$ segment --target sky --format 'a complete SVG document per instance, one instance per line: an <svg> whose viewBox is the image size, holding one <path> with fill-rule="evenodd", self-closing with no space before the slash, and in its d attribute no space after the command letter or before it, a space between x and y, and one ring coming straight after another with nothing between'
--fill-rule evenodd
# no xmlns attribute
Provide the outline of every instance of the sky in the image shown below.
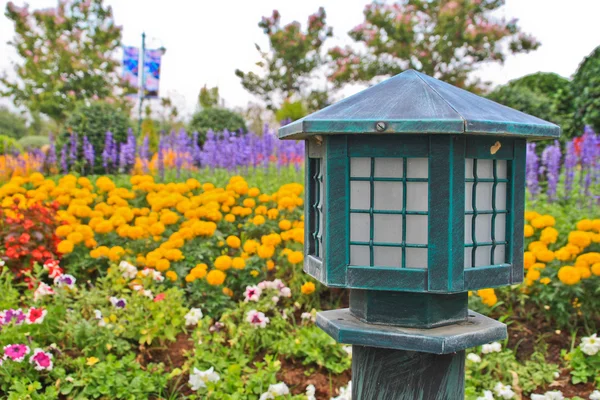
<svg viewBox="0 0 600 400"><path fill-rule="evenodd" d="M267 37L257 25L262 16L269 16L274 8L280 11L283 24L296 20L306 25L307 17L323 5L327 13L327 23L334 29L334 37L326 43L326 47L351 44L346 32L363 21L363 9L368 0L304 0L300 1L280 0L223 0L217 1L197 0L104 0L113 7L116 23L123 26L123 45L140 46L142 32L146 32L148 48L165 47L166 53L163 58L160 87L161 96L169 96L185 115L189 116L195 109L200 88L204 85L217 86L228 107L243 107L258 100L241 86L239 78L233 74L236 69L257 71L255 64L260 58L253 44L257 43L264 49L268 48ZM525 32L533 34L543 45L536 51L528 54L509 56L504 65L483 65L476 75L497 85L527 74L538 72L554 72L566 77L573 75L580 61L600 44L597 26L600 13L600 0L506 0L506 4L497 14L508 19L516 17ZM3 13L0 17L0 71L12 70L11 62L17 61L18 57L6 43L13 36L13 26ZM57 0L28 0L31 9L56 6ZM361 89L354 86L337 95L338 99ZM0 0L0 10L5 10L7 1ZM24 0L12 0L16 5L23 6ZM0 99L0 104L11 103L6 99Z"/></svg>

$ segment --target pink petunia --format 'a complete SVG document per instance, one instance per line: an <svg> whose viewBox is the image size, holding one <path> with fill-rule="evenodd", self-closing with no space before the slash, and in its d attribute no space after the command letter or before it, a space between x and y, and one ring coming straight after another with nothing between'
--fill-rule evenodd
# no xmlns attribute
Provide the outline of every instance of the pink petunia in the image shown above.
<svg viewBox="0 0 600 400"><path fill-rule="evenodd" d="M257 302L260 298L262 291L261 287L255 286L247 286L244 295L245 293L245 300L246 302L250 301L254 301Z"/></svg>
<svg viewBox="0 0 600 400"><path fill-rule="evenodd" d="M23 361L26 355L30 353L30 349L27 345L21 344L11 344L13 345L8 345L4 347L4 359L10 359L15 362L19 362Z"/></svg>
<svg viewBox="0 0 600 400"><path fill-rule="evenodd" d="M247 313L247 315L246 320L255 328L265 328L266 326L269 322L269 318L265 316L265 314L256 310L252 310Z"/></svg>
<svg viewBox="0 0 600 400"><path fill-rule="evenodd" d="M34 293L34 301L36 301L45 296L54 294L54 290L48 285L42 282L40 282L40 284Z"/></svg>
<svg viewBox="0 0 600 400"><path fill-rule="evenodd" d="M30 363L35 364L35 369L39 371L46 370L50 371L53 367L52 354L48 352L44 352L42 349L36 348L33 354L29 359Z"/></svg>

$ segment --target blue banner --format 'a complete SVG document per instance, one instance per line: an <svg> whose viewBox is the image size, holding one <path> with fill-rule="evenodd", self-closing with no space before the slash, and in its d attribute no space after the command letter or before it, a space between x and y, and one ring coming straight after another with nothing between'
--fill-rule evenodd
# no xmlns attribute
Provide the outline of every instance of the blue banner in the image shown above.
<svg viewBox="0 0 600 400"><path fill-rule="evenodd" d="M140 53L139 48L135 47L127 46L123 46L123 78L126 83L133 88L138 89L139 87L139 57Z"/></svg>
<svg viewBox="0 0 600 400"><path fill-rule="evenodd" d="M146 98L157 98L159 90L160 71L161 63L161 58L163 51L159 49L149 49L145 51L144 63L145 95Z"/></svg>

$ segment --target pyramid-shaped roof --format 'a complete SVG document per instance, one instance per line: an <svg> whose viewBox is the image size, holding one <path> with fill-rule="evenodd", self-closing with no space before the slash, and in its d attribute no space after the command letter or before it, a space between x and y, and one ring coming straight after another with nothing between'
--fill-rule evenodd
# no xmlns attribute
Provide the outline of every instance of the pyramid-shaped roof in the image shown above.
<svg viewBox="0 0 600 400"><path fill-rule="evenodd" d="M502 105L413 70L408 70L279 129L279 137L289 139L301 139L314 135L332 134L417 133L515 135L535 139L557 138L560 134L560 127L546 121Z"/></svg>

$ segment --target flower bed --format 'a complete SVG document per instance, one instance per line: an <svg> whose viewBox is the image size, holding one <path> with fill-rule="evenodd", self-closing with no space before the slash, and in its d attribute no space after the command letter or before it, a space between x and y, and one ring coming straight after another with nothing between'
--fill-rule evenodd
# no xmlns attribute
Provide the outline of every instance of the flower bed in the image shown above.
<svg viewBox="0 0 600 400"><path fill-rule="evenodd" d="M150 175L103 176L93 180L66 174L55 181L36 173L26 177L17 177L0 187L2 262L0 310L0 347L3 351L0 379L0 392L10 398L113 398L310 399L349 398L351 349L337 344L314 325L316 309L342 307L347 301L341 292L322 287L302 272L304 231L302 185L290 182L267 194L235 175L222 186L190 179L158 184ZM511 288L480 290L470 296L470 307L508 321L511 337L505 344L494 344L475 349L468 355L467 392L468 399L510 398L555 399L559 390L572 399L597 397L600 345L595 334L599 329L597 289L600 278L600 219L583 219L575 227L559 226L553 216L527 212L525 265L527 272L525 284ZM516 326L546 335L559 329L573 333L573 339L548 349L542 341L532 342L530 351L520 352L518 343L528 342L524 335L515 342Z"/></svg>

